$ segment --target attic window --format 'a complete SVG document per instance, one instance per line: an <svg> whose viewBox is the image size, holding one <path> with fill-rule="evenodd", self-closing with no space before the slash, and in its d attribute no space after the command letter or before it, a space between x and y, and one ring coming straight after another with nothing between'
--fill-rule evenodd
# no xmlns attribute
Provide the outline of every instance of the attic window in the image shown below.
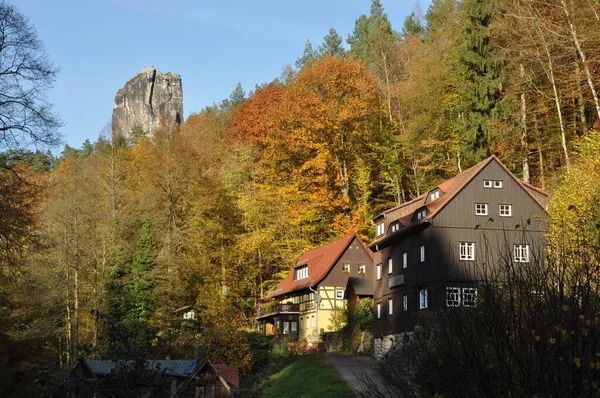
<svg viewBox="0 0 600 398"><path fill-rule="evenodd" d="M440 190L438 189L434 190L436 191L431 192L429 200L432 201L438 199L440 196Z"/></svg>
<svg viewBox="0 0 600 398"><path fill-rule="evenodd" d="M377 224L376 229L376 236L378 237L384 234L385 232L385 225L382 221L382 223Z"/></svg>
<svg viewBox="0 0 600 398"><path fill-rule="evenodd" d="M303 279L308 277L308 266L306 265L300 267L295 269L295 278L293 279L298 280Z"/></svg>
<svg viewBox="0 0 600 398"><path fill-rule="evenodd" d="M503 186L503 181L501 180L484 180L484 188L492 188L501 189Z"/></svg>
<svg viewBox="0 0 600 398"><path fill-rule="evenodd" d="M423 218L427 215L427 208L421 208L417 213L417 220L419 220Z"/></svg>
<svg viewBox="0 0 600 398"><path fill-rule="evenodd" d="M391 225L391 231L392 233L398 231L400 228L400 226L399 222L396 222Z"/></svg>

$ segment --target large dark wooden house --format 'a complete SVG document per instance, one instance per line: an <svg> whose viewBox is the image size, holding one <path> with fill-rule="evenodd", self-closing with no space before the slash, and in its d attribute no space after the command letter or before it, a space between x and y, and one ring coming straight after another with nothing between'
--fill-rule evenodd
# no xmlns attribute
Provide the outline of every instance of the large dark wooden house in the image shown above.
<svg viewBox="0 0 600 398"><path fill-rule="evenodd" d="M372 281L373 275L373 266L372 253L355 234L351 234L327 244L305 252L278 287L270 294L273 301L271 306L259 310L257 318L260 333L267 335L290 336L294 339L302 339L335 329L331 321L333 312L345 308L345 289L349 278L354 277Z"/></svg>
<svg viewBox="0 0 600 398"><path fill-rule="evenodd" d="M527 264L543 254L547 195L538 189L518 180L494 155L451 179L442 183L411 201L385 211L373 219L376 229L376 238L369 246L374 252L375 277L374 292L374 332L376 353L386 352L393 344L409 338L415 327L417 319L436 309L446 307L470 307L476 305L478 293L477 282L487 270L493 270L501 260Z"/></svg>

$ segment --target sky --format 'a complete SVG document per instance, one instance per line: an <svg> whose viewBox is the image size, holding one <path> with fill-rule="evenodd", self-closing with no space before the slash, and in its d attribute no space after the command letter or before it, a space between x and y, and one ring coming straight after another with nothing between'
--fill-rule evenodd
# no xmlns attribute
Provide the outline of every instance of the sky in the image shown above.
<svg viewBox="0 0 600 398"><path fill-rule="evenodd" d="M182 77L184 117L229 97L239 81L247 94L256 86L279 77L286 65L293 65L302 54L307 38L316 49L332 26L344 39L352 32L355 20L362 14L369 14L371 0L305 0L292 2L277 0L223 0L219 1L189 0L10 0L34 26L50 58L60 69L57 81L47 96L65 125L60 131L66 144L78 148L87 139L95 141L101 131L111 120L114 97L118 89L146 65L155 67L160 71L177 73ZM381 0L395 31L400 30L406 16L418 7L425 12L431 0Z"/></svg>

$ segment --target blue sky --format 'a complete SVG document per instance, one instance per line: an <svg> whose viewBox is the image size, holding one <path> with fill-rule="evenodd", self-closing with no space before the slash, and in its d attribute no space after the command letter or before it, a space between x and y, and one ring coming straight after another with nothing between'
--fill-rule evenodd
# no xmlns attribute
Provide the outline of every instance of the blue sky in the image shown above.
<svg viewBox="0 0 600 398"><path fill-rule="evenodd" d="M59 115L66 124L61 130L65 143L79 148L85 139L96 140L100 131L110 120L116 91L145 65L154 66L162 72L173 72L182 76L185 116L226 99L239 81L247 93L257 85L279 77L285 65L292 65L302 53L307 38L317 47L331 26L344 38L352 31L357 16L370 13L370 0L308 0L292 2L269 0L239 1L161 0L11 0L35 27L50 57L60 68L58 79L49 97ZM417 3L413 0L381 0L395 30L400 30L405 17L413 11ZM425 12L431 0L419 0L420 8Z"/></svg>

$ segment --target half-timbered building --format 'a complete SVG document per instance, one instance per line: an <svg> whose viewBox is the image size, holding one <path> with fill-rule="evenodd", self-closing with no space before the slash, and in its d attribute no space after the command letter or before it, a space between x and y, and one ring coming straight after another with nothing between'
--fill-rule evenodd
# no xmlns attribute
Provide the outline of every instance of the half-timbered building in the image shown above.
<svg viewBox="0 0 600 398"><path fill-rule="evenodd" d="M373 263L371 250L366 247L356 235L352 234L308 251L303 254L278 287L271 293L272 305L259 310L257 318L260 332L267 335L289 336L293 339L302 339L328 331L335 330L335 322L331 322L335 311L345 310L345 288L350 277L366 279L371 283L373 276Z"/></svg>

